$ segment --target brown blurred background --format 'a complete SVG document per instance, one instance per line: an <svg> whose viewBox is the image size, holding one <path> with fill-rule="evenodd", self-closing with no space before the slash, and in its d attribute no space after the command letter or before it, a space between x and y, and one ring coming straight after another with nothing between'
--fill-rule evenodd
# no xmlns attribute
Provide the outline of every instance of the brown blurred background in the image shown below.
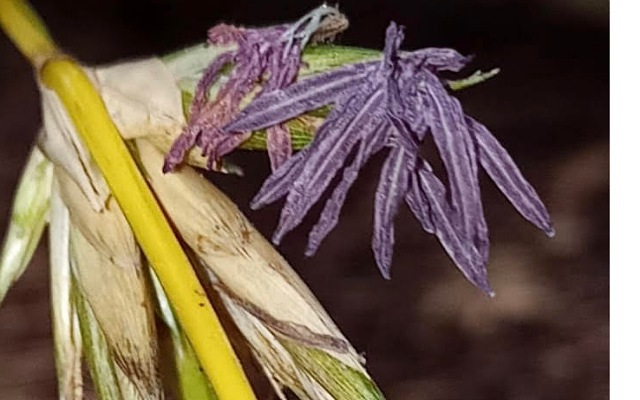
<svg viewBox="0 0 640 400"><path fill-rule="evenodd" d="M483 193L492 242L489 276L498 296L491 300L464 280L435 239L423 233L406 209L401 211L396 224L397 241L391 282L380 278L370 250L373 197L381 160L369 164L349 196L339 225L312 260L303 257L306 234L314 218L286 238L281 250L294 265L356 347L367 355L369 370L390 399L514 399L608 399L609 371L609 106L608 78L609 6L606 0L476 0L428 1L371 0L365 2L343 1L339 6L351 19L351 28L338 41L345 44L380 48L389 19L406 26L405 49L443 45L477 57L468 72L500 66L503 72L489 82L458 94L467 112L490 127L507 148L548 205L558 233L552 240L525 222L483 175ZM292 20L319 4L315 1L231 1L119 0L87 1L33 1L61 45L87 63L104 63L136 56L161 54L204 39L207 28L221 21L250 25L259 25ZM54 399L55 384L50 327L46 246L42 245L30 267L0 308L0 399ZM5 37L0 37L0 232L4 232L14 187L40 121L37 93L29 67ZM267 173L267 157L259 153L240 153L234 156L247 172L246 179L212 175L212 179L234 199L264 234L269 237L276 224L280 204L253 213L247 205Z"/></svg>

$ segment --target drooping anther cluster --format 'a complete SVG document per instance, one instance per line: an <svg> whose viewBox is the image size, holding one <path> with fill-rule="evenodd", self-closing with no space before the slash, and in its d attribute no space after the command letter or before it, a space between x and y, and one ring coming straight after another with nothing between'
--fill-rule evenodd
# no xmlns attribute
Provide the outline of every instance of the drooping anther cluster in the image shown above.
<svg viewBox="0 0 640 400"><path fill-rule="evenodd" d="M386 150L388 155L382 169L375 199L374 231L372 245L376 261L384 277L389 278L394 246L394 220L403 199L427 233L436 235L444 248L465 276L484 291L491 294L486 269L489 252L488 228L483 211L478 175L480 165L523 217L552 237L554 233L546 208L507 152L486 127L464 113L458 100L449 93L439 71L460 71L470 60L451 48L428 48L410 52L399 51L404 37L403 29L392 22L387 30L382 60L350 64L298 81L295 73L300 65L300 52L320 19L307 16L291 26L248 31L219 26L209 33L215 43L239 43L238 51L220 55L199 86L209 87L212 73L217 74L223 64L235 60L234 71L212 107L219 111L214 129L203 131L204 124L191 124L174 146L175 151L166 158L169 168L181 159L185 147L181 142L197 143L214 158L227 153L257 130L267 129L273 171L251 203L254 209L287 197L272 241L279 243L284 235L299 225L339 172L343 172L309 237L306 255L313 255L323 240L336 225L347 193L365 164L374 154ZM288 133L283 123L302 114L327 106L331 110L308 146L292 156ZM428 134L436 146L446 172L446 186L418 151ZM269 76L261 91L245 108L238 112L238 105L265 70L265 61L269 61ZM209 110L201 88L192 108L192 114ZM298 55L285 62L281 57L290 52Z"/></svg>

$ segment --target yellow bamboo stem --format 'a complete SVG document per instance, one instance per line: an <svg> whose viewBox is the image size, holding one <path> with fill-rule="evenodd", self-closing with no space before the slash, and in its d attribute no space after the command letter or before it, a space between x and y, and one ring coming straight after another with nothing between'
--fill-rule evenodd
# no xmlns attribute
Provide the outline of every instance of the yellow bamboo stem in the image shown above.
<svg viewBox="0 0 640 400"><path fill-rule="evenodd" d="M154 269L174 309L181 325L194 348L204 370L221 400L249 400L255 397L240 364L218 319L187 257L158 204L110 118L101 98L86 75L77 63L61 55L38 17L24 0L0 0L0 24L7 34L24 54L39 70L39 75L44 85L56 92L77 130L105 178L113 194L123 211L141 247Z"/></svg>
<svg viewBox="0 0 640 400"><path fill-rule="evenodd" d="M26 1L0 0L0 24L8 37L12 39L14 43L25 57L29 59L36 67L46 60L54 56L58 53L58 49L49 34L43 22Z"/></svg>

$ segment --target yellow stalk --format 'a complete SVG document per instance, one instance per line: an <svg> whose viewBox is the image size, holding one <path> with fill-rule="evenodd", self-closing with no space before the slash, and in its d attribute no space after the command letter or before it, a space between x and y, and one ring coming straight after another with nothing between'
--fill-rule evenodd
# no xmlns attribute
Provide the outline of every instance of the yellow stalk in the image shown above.
<svg viewBox="0 0 640 400"><path fill-rule="evenodd" d="M8 35L39 70L39 74L43 83L57 94L64 105L76 129L98 165L134 232L135 236L162 284L181 324L193 346L214 389L221 400L233 400L256 399L232 347L189 261L158 204L134 162L93 85L77 63L61 56L38 18L24 0L0 0L0 24Z"/></svg>
<svg viewBox="0 0 640 400"><path fill-rule="evenodd" d="M22 54L30 60L35 66L39 66L45 61L55 56L59 51L57 47L49 35L44 24L40 18L29 5L27 2L19 0L0 0L0 24L7 35L11 38Z"/></svg>

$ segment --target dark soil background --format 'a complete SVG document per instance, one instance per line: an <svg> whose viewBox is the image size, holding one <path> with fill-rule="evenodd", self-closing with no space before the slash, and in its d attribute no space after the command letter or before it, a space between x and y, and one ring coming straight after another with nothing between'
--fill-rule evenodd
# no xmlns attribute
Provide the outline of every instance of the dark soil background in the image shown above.
<svg viewBox="0 0 640 400"><path fill-rule="evenodd" d="M390 399L516 399L608 399L609 375L609 69L608 56L609 30L608 1L501 0L409 1L373 0L365 2L344 1L340 6L351 19L351 28L338 41L344 44L381 48L389 19L406 26L406 49L443 45L477 57L469 69L501 67L503 72L491 81L458 94L467 112L490 127L511 153L548 205L558 234L550 240L522 219L483 175L483 192L492 241L490 278L498 297L491 300L465 281L434 238L426 235L405 209L399 215L396 226L397 242L391 282L380 278L370 250L373 196L381 160L370 164L350 194L340 223L313 259L305 259L302 252L311 221L287 237L281 249L355 345L368 359L368 369ZM219 21L255 25L293 20L318 4L314 1L169 1L83 1L34 1L56 38L70 53L89 63L104 63L136 56L164 53L204 39L206 29ZM41 247L27 272L10 293L0 311L0 399L53 399L55 395L54 363L52 355L46 246ZM0 226L6 225L13 188L40 122L38 98L30 68L5 37L0 39ZM259 153L240 153L234 159L245 167L248 178L211 177L244 209L260 230L269 236L277 223L278 205L253 213L247 203L267 174L267 157Z"/></svg>

